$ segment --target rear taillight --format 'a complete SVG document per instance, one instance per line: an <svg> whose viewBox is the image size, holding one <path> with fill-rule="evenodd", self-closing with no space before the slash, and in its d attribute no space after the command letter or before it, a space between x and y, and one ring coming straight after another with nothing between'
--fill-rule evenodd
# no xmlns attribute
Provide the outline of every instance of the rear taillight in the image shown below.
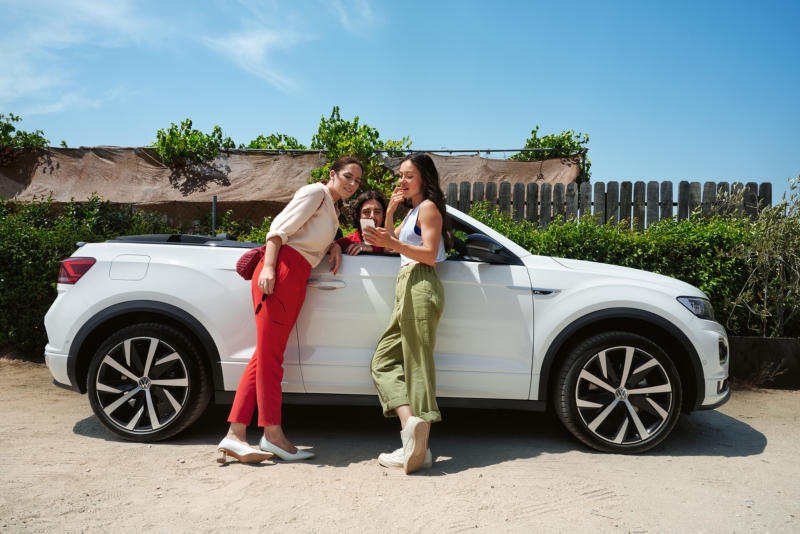
<svg viewBox="0 0 800 534"><path fill-rule="evenodd" d="M93 258L88 258L74 257L62 261L57 283L64 284L75 284L97 261Z"/></svg>

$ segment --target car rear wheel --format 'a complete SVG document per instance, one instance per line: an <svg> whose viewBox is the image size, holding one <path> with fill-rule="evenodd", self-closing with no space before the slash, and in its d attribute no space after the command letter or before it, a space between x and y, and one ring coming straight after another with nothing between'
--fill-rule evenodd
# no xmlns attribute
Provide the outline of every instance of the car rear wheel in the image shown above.
<svg viewBox="0 0 800 534"><path fill-rule="evenodd" d="M210 401L211 387L207 366L201 354L190 339L180 330L162 324L148 323L127 327L110 336L97 351L90 365L87 382L90 404L96 416L107 429L119 437L134 441L158 441L174 435L186 428L198 418Z"/></svg>
<svg viewBox="0 0 800 534"><path fill-rule="evenodd" d="M673 428L679 415L682 399L681 383L676 369L668 355L653 342L639 335L623 332L613 332L591 336L573 349L561 366L555 392L555 406L560 419L575 436L597 450L615 453L636 453L648 450L660 443Z"/></svg>

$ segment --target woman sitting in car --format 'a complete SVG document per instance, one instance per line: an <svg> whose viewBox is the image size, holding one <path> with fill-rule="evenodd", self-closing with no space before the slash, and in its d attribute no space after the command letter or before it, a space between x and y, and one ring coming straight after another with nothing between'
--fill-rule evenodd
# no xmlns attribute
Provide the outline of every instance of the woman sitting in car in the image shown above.
<svg viewBox="0 0 800 534"><path fill-rule="evenodd" d="M350 234L335 241L342 249L346 254L353 256L363 252L372 252L383 253L389 251L381 247L374 247L364 242L360 219L370 219L374 221L375 227L382 227L387 207L386 201L380 192L374 190L365 192L358 197L351 207L350 216L353 226L358 230Z"/></svg>

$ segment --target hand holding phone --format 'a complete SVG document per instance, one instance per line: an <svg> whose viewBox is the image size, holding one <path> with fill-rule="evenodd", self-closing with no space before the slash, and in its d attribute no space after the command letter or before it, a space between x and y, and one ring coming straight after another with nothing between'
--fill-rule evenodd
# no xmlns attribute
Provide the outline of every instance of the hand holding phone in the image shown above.
<svg viewBox="0 0 800 534"><path fill-rule="evenodd" d="M370 228L375 228L375 224L374 220L370 219L360 219L360 223L362 232L363 233L365 228L369 227ZM371 244L366 241L366 236L364 236L364 242L369 245Z"/></svg>

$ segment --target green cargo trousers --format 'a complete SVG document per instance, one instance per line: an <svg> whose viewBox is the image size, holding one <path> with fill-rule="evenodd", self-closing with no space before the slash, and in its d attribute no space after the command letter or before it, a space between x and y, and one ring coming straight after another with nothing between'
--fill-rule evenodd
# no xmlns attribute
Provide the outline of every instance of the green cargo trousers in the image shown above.
<svg viewBox="0 0 800 534"><path fill-rule="evenodd" d="M388 327L379 342L371 363L371 374L379 395L385 417L396 417L395 408L408 404L413 414L429 423L440 421L441 417L436 400L436 392L434 352L437 326L444 307L444 289L433 267L417 263L402 268L398 274L394 310Z"/></svg>

